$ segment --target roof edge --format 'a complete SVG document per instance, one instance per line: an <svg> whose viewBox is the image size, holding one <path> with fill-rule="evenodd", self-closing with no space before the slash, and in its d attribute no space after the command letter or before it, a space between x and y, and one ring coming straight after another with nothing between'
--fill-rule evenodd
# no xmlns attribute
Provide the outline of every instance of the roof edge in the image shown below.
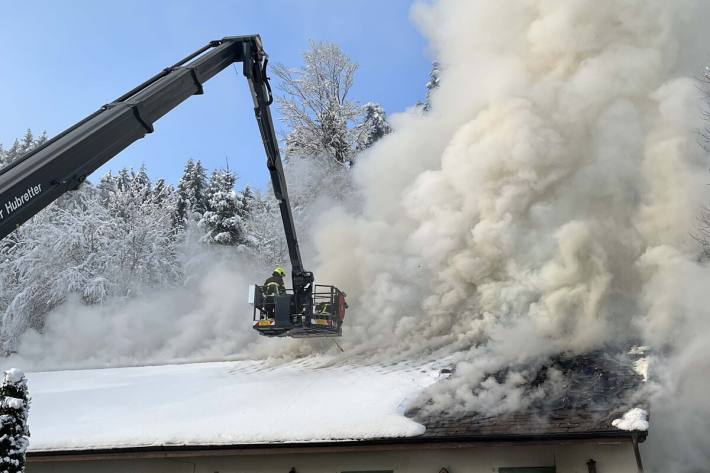
<svg viewBox="0 0 710 473"><path fill-rule="evenodd" d="M416 437L378 438L374 439L341 441L239 444L213 445L158 445L150 446L27 451L27 460L32 462L55 461L70 461L130 458L159 458L201 456L312 453L361 450L368 451L406 449L414 447L421 448L468 448L478 446L506 446L516 444L532 444L556 442L574 442L607 441L614 443L632 441L633 431L604 431L602 432L585 432L530 435L507 434L501 435L473 435L442 437L429 437L425 435ZM636 432L640 443L646 439L647 432Z"/></svg>

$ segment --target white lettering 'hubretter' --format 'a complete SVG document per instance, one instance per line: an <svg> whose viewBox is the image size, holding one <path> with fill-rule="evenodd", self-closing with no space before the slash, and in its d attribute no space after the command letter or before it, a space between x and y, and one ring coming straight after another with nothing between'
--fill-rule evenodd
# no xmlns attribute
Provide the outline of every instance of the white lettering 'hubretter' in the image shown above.
<svg viewBox="0 0 710 473"><path fill-rule="evenodd" d="M3 209L7 212L6 215L8 215L15 211L20 207L28 202L42 192L42 188L41 184L40 184L30 187L22 194L14 197L14 199L6 202ZM0 218L4 218L2 209L0 209Z"/></svg>

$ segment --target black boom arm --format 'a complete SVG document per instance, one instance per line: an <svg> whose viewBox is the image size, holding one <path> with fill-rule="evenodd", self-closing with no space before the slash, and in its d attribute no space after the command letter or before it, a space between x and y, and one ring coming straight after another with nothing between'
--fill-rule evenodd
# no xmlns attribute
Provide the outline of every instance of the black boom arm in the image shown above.
<svg viewBox="0 0 710 473"><path fill-rule="evenodd" d="M304 270L301 258L277 141L269 108L273 98L265 71L268 60L258 35L227 37L212 42L123 95L19 159L0 171L0 239L4 237L67 191L77 188L87 176L131 144L153 131L153 123L191 96L203 93L202 84L235 62L242 62L244 74L249 82L257 119L265 149L275 197L278 199L293 271L294 290L297 295L309 293L313 277L311 273Z"/></svg>

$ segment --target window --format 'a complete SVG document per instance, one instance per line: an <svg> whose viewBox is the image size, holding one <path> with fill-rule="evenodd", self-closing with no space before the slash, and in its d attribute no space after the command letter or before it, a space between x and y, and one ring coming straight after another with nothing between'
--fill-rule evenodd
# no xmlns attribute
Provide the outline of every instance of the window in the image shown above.
<svg viewBox="0 0 710 473"><path fill-rule="evenodd" d="M393 473L393 470L369 470L367 471L344 471L341 473Z"/></svg>
<svg viewBox="0 0 710 473"><path fill-rule="evenodd" d="M556 473L556 468L553 466L549 466L547 467L504 467L498 468L498 473Z"/></svg>

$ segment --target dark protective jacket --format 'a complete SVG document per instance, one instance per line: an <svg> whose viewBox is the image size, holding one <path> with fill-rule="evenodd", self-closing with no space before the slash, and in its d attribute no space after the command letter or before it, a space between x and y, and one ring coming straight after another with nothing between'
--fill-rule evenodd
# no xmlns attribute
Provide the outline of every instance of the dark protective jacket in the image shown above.
<svg viewBox="0 0 710 473"><path fill-rule="evenodd" d="M275 274L268 278L264 283L263 291L264 295L271 296L283 294L287 291L284 284L283 277L279 276Z"/></svg>

